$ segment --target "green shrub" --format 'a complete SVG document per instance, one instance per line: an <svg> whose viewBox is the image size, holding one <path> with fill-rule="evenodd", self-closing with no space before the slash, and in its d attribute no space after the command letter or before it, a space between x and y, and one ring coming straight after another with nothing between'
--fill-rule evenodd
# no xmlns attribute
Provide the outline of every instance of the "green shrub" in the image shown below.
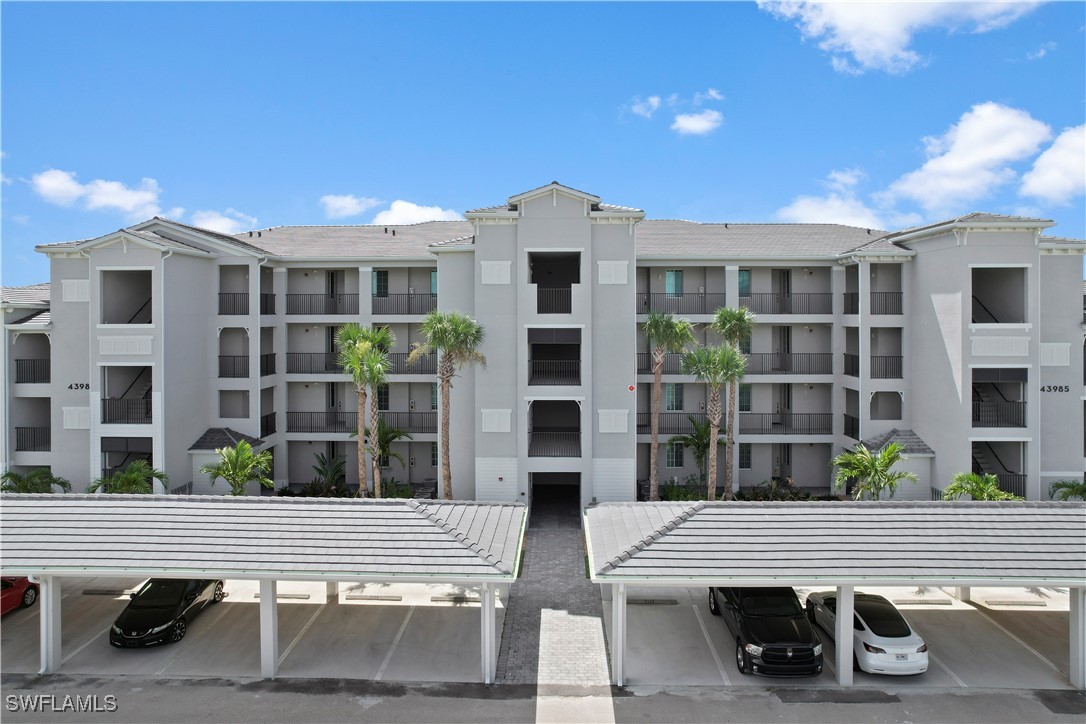
<svg viewBox="0 0 1086 724"><path fill-rule="evenodd" d="M387 498L413 498L415 494L414 488L410 483L397 481L394 477L381 483L381 496Z"/></svg>
<svg viewBox="0 0 1086 724"><path fill-rule="evenodd" d="M662 501L690 501L705 500L707 493L704 487L696 486L690 486L671 483L673 484L665 484L660 486L660 497Z"/></svg>

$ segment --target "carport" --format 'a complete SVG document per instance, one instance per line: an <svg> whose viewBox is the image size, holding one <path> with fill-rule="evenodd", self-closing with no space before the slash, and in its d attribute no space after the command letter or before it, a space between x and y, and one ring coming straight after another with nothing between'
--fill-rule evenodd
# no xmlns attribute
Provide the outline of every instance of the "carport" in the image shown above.
<svg viewBox="0 0 1086 724"><path fill-rule="evenodd" d="M493 683L500 635L496 625L495 596L517 577L527 512L523 504L422 501L407 499L320 499L154 495L5 495L0 496L0 567L6 575L29 575L40 584L40 673L58 673L61 663L61 595L63 579L96 576L258 580L261 676L275 678L279 661L277 581L301 581L399 583L440 583L476 588L480 590L481 680Z"/></svg>
<svg viewBox="0 0 1086 724"><path fill-rule="evenodd" d="M625 681L627 588L632 585L650 587L775 586L836 587L838 597L835 641L851 641L855 587L916 585L958 587L1067 586L1070 592L1070 678L1072 686L1086 690L1086 504L1041 502L846 502L773 503L727 502L606 503L587 508L584 519L592 581L600 584L613 605L610 637L613 684L621 686ZM837 646L835 668L838 685L853 684L852 646Z"/></svg>

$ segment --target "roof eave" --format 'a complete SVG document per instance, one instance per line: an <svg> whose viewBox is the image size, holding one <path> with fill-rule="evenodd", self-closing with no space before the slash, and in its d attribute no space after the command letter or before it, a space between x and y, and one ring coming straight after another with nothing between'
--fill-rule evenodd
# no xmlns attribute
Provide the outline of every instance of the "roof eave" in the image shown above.
<svg viewBox="0 0 1086 724"><path fill-rule="evenodd" d="M504 573L463 575L437 574L357 573L331 572L318 573L294 571L290 569L276 570L181 568L167 570L151 567L57 567L13 566L3 565L4 575L43 575L61 577L82 577L93 576L116 577L203 578L209 577L245 580L339 581L376 582L394 580L398 582L439 583L483 583L516 579L515 573Z"/></svg>

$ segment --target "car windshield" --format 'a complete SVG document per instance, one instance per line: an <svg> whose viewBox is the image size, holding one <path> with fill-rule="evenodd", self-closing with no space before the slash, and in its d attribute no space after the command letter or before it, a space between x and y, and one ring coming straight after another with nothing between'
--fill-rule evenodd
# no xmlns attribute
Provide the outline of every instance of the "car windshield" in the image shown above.
<svg viewBox="0 0 1086 724"><path fill-rule="evenodd" d="M759 616L799 616L802 612L794 592L786 589L782 591L769 590L759 591L744 594L742 601L742 609L745 614Z"/></svg>
<svg viewBox="0 0 1086 724"><path fill-rule="evenodd" d="M871 631L877 636L891 638L907 637L912 633L907 623L897 610L889 602L869 601L858 601L856 603L856 610Z"/></svg>
<svg viewBox="0 0 1086 724"><path fill-rule="evenodd" d="M173 605L180 601L188 581L178 580L151 580L138 592L133 601L132 605L138 607L161 607Z"/></svg>

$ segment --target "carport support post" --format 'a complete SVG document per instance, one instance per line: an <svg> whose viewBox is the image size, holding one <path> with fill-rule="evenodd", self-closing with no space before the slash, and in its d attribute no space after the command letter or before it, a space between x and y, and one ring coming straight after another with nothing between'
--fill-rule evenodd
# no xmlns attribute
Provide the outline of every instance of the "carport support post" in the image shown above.
<svg viewBox="0 0 1086 724"><path fill-rule="evenodd" d="M1080 690L1086 690L1086 588L1073 586L1070 590L1070 663L1069 672L1071 685Z"/></svg>
<svg viewBox="0 0 1086 724"><path fill-rule="evenodd" d="M493 683L496 670L496 632L495 593L494 586L489 583L482 583L480 587L481 601L481 641L482 649L481 654L483 682L488 685Z"/></svg>
<svg viewBox="0 0 1086 724"><path fill-rule="evenodd" d="M339 597L339 584L335 581L328 581L326 584L326 603L330 604L334 604L338 603Z"/></svg>
<svg viewBox="0 0 1086 724"><path fill-rule="evenodd" d="M259 586L260 590L260 628L261 676L267 679L276 678L279 652L278 641L277 598L277 580L260 580Z"/></svg>
<svg viewBox="0 0 1086 724"><path fill-rule="evenodd" d="M40 674L59 673L62 661L61 608L61 579L51 576L42 576L39 583L40 633Z"/></svg>
<svg viewBox="0 0 1086 724"><path fill-rule="evenodd" d="M851 686L853 682L853 629L854 607L854 588L850 586L837 586L837 604L835 622L835 644L836 658L835 662L837 679L837 683L841 686Z"/></svg>
<svg viewBox="0 0 1086 724"><path fill-rule="evenodd" d="M611 661L614 686L624 686L624 664L626 644L626 604L627 594L624 582L611 585L612 599L612 616Z"/></svg>

